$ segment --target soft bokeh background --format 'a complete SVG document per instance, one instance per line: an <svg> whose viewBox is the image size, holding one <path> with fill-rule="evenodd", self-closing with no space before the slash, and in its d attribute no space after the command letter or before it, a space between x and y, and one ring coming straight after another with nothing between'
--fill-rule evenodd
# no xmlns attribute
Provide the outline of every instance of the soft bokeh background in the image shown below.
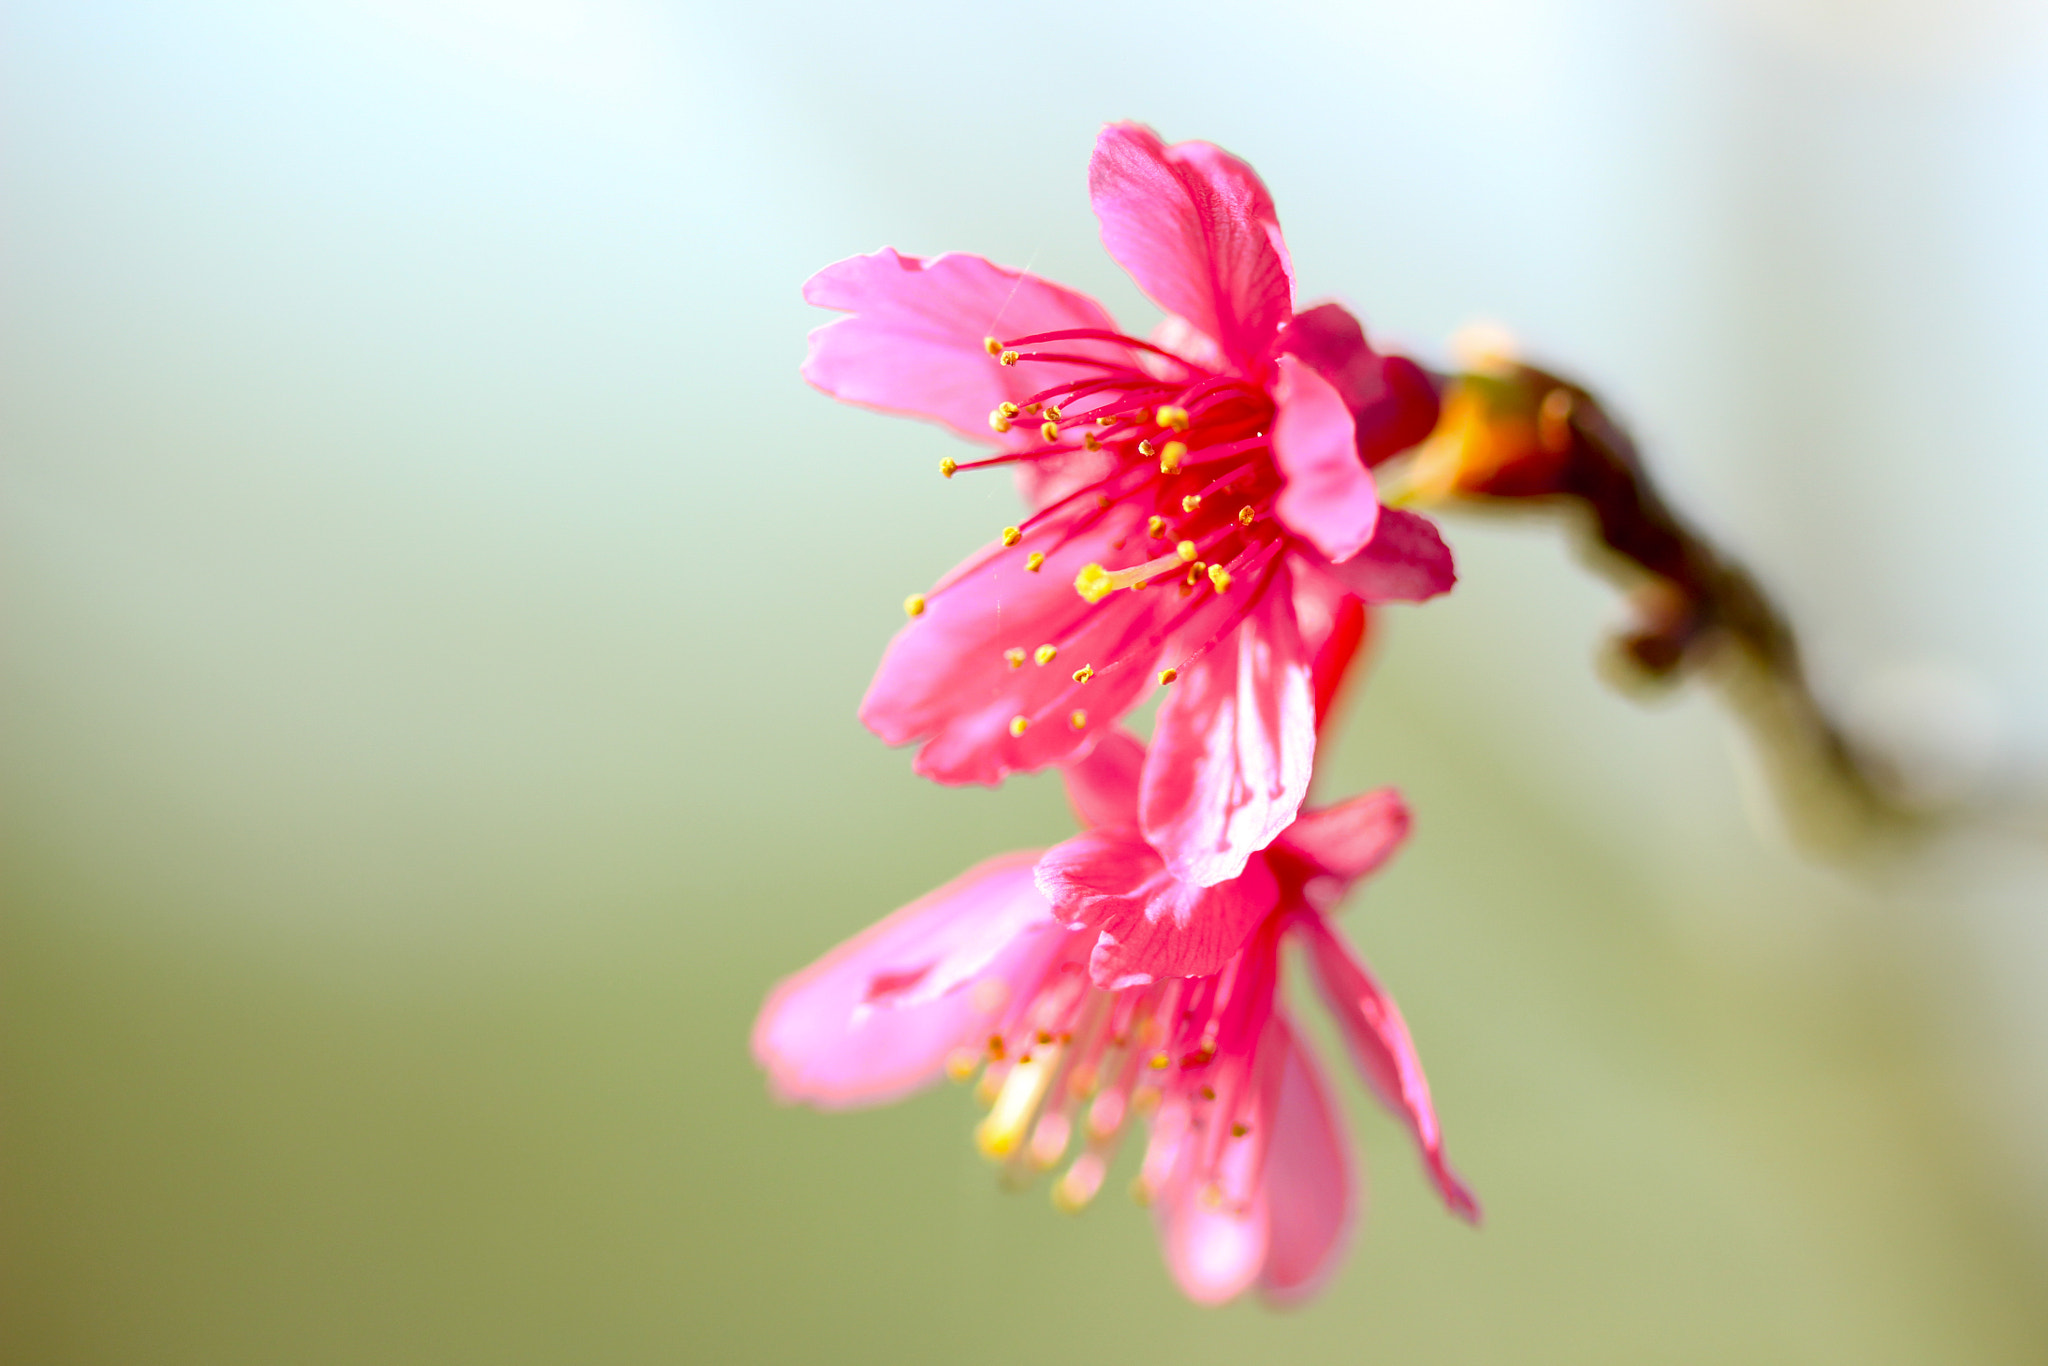
<svg viewBox="0 0 2048 1366"><path fill-rule="evenodd" d="M1195 1310L1171 1291L1142 1213L1113 1196L1077 1222L997 1187L968 1142L973 1102L950 1088L887 1111L832 1118L770 1105L745 1050L750 1016L770 981L976 858L1068 831L1055 785L939 791L858 728L852 710L902 599L1011 517L1005 480L936 478L938 431L839 408L799 384L808 272L856 250L970 248L1093 289L1140 325L1146 310L1097 245L1082 172L1095 127L1125 116L1236 149L1271 181L1308 297L1334 293L1425 354L1472 316L1498 317L1629 415L1685 507L1750 560L1795 612L1829 699L1961 791L2023 791L2048 761L2041 371L2048 358L2048 31L2035 4L1766 0L663 7L631 0L323 0L244 6L6 2L0 50L0 1358L21 1363L888 1361L2036 1362L2048 1357L2048 859L2024 836L1984 831L1855 876L1806 864L1776 835L1737 733L1697 693L1645 710L1602 690L1587 664L1618 608L1543 526L1457 521L1458 594L1387 620L1378 669L1323 776L1328 791L1400 781L1422 812L1419 839L1346 919L1416 1028L1458 1162L1489 1204L1477 1234L1434 1208L1399 1132L1354 1100L1374 1205L1345 1271L1306 1311Z"/></svg>

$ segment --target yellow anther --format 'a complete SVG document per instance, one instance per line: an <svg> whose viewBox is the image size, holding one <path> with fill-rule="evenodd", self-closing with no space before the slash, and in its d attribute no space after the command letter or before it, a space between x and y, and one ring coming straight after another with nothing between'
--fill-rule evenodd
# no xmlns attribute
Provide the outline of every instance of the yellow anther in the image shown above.
<svg viewBox="0 0 2048 1366"><path fill-rule="evenodd" d="M951 458L942 458L940 465L942 476L949 479L956 473L958 466L956 461Z"/></svg>
<svg viewBox="0 0 2048 1366"><path fill-rule="evenodd" d="M1162 538L1166 533L1166 524L1163 517L1155 515L1148 518L1147 529L1147 536L1154 538Z"/></svg>
<svg viewBox="0 0 2048 1366"><path fill-rule="evenodd" d="M964 1082L972 1078L982 1061L972 1050L964 1049L954 1049L947 1057L945 1066L948 1077L955 1082Z"/></svg>
<svg viewBox="0 0 2048 1366"><path fill-rule="evenodd" d="M1130 414L1130 420L1141 425L1151 422L1152 413L1150 409L1141 408Z"/></svg>
<svg viewBox="0 0 2048 1366"><path fill-rule="evenodd" d="M1043 644L1036 649L1033 655L1036 665L1043 666L1049 664L1056 656L1057 652L1056 647L1050 644Z"/></svg>
<svg viewBox="0 0 2048 1366"><path fill-rule="evenodd" d="M1073 681L1080 684L1085 684L1092 678L1094 673L1092 666L1084 665L1072 674Z"/></svg>
<svg viewBox="0 0 2048 1366"><path fill-rule="evenodd" d="M1082 440L1084 448L1092 453L1102 449L1102 444L1097 436L1092 432L1084 432Z"/></svg>
<svg viewBox="0 0 2048 1366"><path fill-rule="evenodd" d="M1160 469L1163 474L1172 474L1178 469L1187 453L1187 448L1183 443L1176 441L1168 441L1160 452Z"/></svg>
<svg viewBox="0 0 2048 1366"><path fill-rule="evenodd" d="M984 338L984 347L987 353L993 357L999 356L1002 350L999 340L992 336Z"/></svg>
<svg viewBox="0 0 2048 1366"><path fill-rule="evenodd" d="M1041 552L1033 551L1027 556L1026 567L1027 571L1036 573L1040 571L1045 561L1045 555Z"/></svg>
<svg viewBox="0 0 2048 1366"><path fill-rule="evenodd" d="M1201 505L1201 498L1199 494L1189 494L1182 499L1183 512L1190 513L1196 511Z"/></svg>
<svg viewBox="0 0 2048 1366"><path fill-rule="evenodd" d="M1256 513L1253 507L1245 504L1237 513L1237 519L1241 525L1248 526L1252 524L1256 517Z"/></svg>
<svg viewBox="0 0 2048 1366"><path fill-rule="evenodd" d="M1005 1080L990 1113L976 1129L976 1139L982 1151L991 1158L1002 1158L1014 1151L1038 1109L1059 1060L1060 1047L1055 1045L1027 1061L1020 1058Z"/></svg>
<svg viewBox="0 0 2048 1366"><path fill-rule="evenodd" d="M998 356L999 363L1005 366L1013 366L1018 362L1019 353L1014 350L1001 350Z"/></svg>
<svg viewBox="0 0 2048 1366"><path fill-rule="evenodd" d="M1004 417L1013 419L1019 415L1020 409L1014 402L1004 401L998 405L997 409Z"/></svg>
<svg viewBox="0 0 2048 1366"><path fill-rule="evenodd" d="M1154 1054L1149 1061L1149 1066L1154 1070L1164 1070L1170 1065L1170 1057L1165 1051L1154 1052Z"/></svg>
<svg viewBox="0 0 2048 1366"><path fill-rule="evenodd" d="M1162 686L1172 684L1178 677L1178 671L1173 668L1168 668L1161 671L1158 676L1158 681Z"/></svg>
<svg viewBox="0 0 2048 1366"><path fill-rule="evenodd" d="M1145 589L1149 586L1149 579L1142 578L1137 580L1130 585L1132 591L1141 591Z"/></svg>
<svg viewBox="0 0 2048 1366"><path fill-rule="evenodd" d="M1003 652L1005 660L1012 669L1021 668L1027 658L1026 653L1021 647L1010 647Z"/></svg>
<svg viewBox="0 0 2048 1366"><path fill-rule="evenodd" d="M1065 1213L1074 1214L1083 1211L1099 1192L1108 1165L1100 1155L1084 1152L1051 1188L1051 1199L1056 1208Z"/></svg>
<svg viewBox="0 0 2048 1366"><path fill-rule="evenodd" d="M1197 557L1198 551L1194 542L1190 540L1180 540L1176 546L1176 552L1183 562L1192 563Z"/></svg>
<svg viewBox="0 0 2048 1366"><path fill-rule="evenodd" d="M1006 433L1011 429L1010 420L997 410L990 413L988 421L992 429L999 434Z"/></svg>
<svg viewBox="0 0 2048 1366"><path fill-rule="evenodd" d="M1085 710L1077 709L1071 713L1069 718L1071 726L1077 730L1085 728L1087 721L1087 714Z"/></svg>
<svg viewBox="0 0 2048 1366"><path fill-rule="evenodd" d="M1029 724L1029 719L1021 714L1012 718L1009 724L1010 734L1014 737L1021 737L1027 729Z"/></svg>
<svg viewBox="0 0 2048 1366"><path fill-rule="evenodd" d="M1241 1138L1246 1136L1251 1131L1248 1125L1240 1121L1232 1124L1230 1130L1232 1136L1236 1138Z"/></svg>
<svg viewBox="0 0 2048 1366"><path fill-rule="evenodd" d="M1137 449L1140 456L1147 459L1152 458L1155 452L1148 438L1139 442Z"/></svg>
<svg viewBox="0 0 2048 1366"><path fill-rule="evenodd" d="M1021 529L1013 525L1003 529L1001 536L1002 544L1006 547L1013 547L1021 541L1022 535Z"/></svg>
<svg viewBox="0 0 2048 1366"><path fill-rule="evenodd" d="M1102 415L1094 419L1097 425L1106 427L1116 424L1117 418L1112 415Z"/></svg>
<svg viewBox="0 0 2048 1366"><path fill-rule="evenodd" d="M914 618L923 614L926 608L926 599L921 595L913 594L906 598L903 605L907 616Z"/></svg>
<svg viewBox="0 0 2048 1366"><path fill-rule="evenodd" d="M1232 582L1231 575L1220 565L1211 565L1208 570L1208 576L1213 586L1219 593L1227 590Z"/></svg>
<svg viewBox="0 0 2048 1366"><path fill-rule="evenodd" d="M1055 442L1059 436L1059 428L1056 421L1046 420L1040 428L1042 438L1047 442Z"/></svg>
<svg viewBox="0 0 2048 1366"><path fill-rule="evenodd" d="M1075 591L1090 604L1099 602L1118 586L1112 575L1099 564L1091 563L1080 570L1074 582Z"/></svg>
<svg viewBox="0 0 2048 1366"><path fill-rule="evenodd" d="M1189 413L1183 408L1171 405L1162 405L1156 410L1156 423L1163 428L1171 428L1180 432L1187 432L1189 424Z"/></svg>
<svg viewBox="0 0 2048 1366"><path fill-rule="evenodd" d="M1041 411L1041 405L1035 402L1031 402L1025 404L1022 410L1026 415L1037 416Z"/></svg>
<svg viewBox="0 0 2048 1366"><path fill-rule="evenodd" d="M1044 410L1044 414L1045 418L1051 421L1057 421L1061 419L1062 415L1061 409L1056 405L1049 405Z"/></svg>

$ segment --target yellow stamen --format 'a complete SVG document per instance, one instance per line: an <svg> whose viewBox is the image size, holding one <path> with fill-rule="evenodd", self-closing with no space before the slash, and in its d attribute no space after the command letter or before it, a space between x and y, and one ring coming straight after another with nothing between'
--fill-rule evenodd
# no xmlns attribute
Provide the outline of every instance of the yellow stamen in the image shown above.
<svg viewBox="0 0 2048 1366"><path fill-rule="evenodd" d="M1020 647L1012 647L1004 651L1004 658L1012 669L1021 668L1026 658L1025 651Z"/></svg>
<svg viewBox="0 0 2048 1366"><path fill-rule="evenodd" d="M1241 525L1250 526L1255 519L1256 513L1253 507L1249 505L1244 505L1237 514L1237 519Z"/></svg>
<svg viewBox="0 0 2048 1366"><path fill-rule="evenodd" d="M1171 405L1162 405L1158 408L1156 416L1157 424L1163 428L1170 428L1183 433L1189 429L1189 413L1183 408Z"/></svg>
<svg viewBox="0 0 2048 1366"><path fill-rule="evenodd" d="M1159 673L1158 680L1161 685L1169 685L1176 681L1178 674L1177 670L1173 668L1167 668Z"/></svg>
<svg viewBox="0 0 2048 1366"><path fill-rule="evenodd" d="M1099 602L1111 592L1121 588L1143 589L1152 577L1169 570L1177 570L1181 563L1177 554L1170 553L1156 559L1115 571L1107 571L1099 563L1086 566L1077 574L1074 585L1077 593L1090 603Z"/></svg>
<svg viewBox="0 0 2048 1366"><path fill-rule="evenodd" d="M1087 715L1085 710L1077 709L1070 714L1070 725L1077 730L1085 728L1087 721Z"/></svg>
<svg viewBox="0 0 2048 1366"><path fill-rule="evenodd" d="M1199 494L1189 494L1182 499L1182 505L1184 512L1191 513L1197 510L1201 505L1202 500Z"/></svg>
<svg viewBox="0 0 2048 1366"><path fill-rule="evenodd" d="M1006 547L1014 547L1022 540L1022 532L1017 526L1010 526L1003 529L1001 536L1002 544Z"/></svg>
<svg viewBox="0 0 2048 1366"><path fill-rule="evenodd" d="M1149 440L1141 440L1138 445L1138 454L1143 458L1151 458L1155 452Z"/></svg>
<svg viewBox="0 0 2048 1366"><path fill-rule="evenodd" d="M1082 440L1084 448L1092 453L1102 450L1102 444L1093 432L1084 432Z"/></svg>
<svg viewBox="0 0 2048 1366"><path fill-rule="evenodd" d="M1160 467L1162 474L1171 474L1177 471L1188 449L1182 442L1170 441L1160 451Z"/></svg>
<svg viewBox="0 0 2048 1366"><path fill-rule="evenodd" d="M1044 408L1044 416L1050 421L1059 421L1062 415L1061 409L1056 405L1051 405Z"/></svg>
<svg viewBox="0 0 2048 1366"><path fill-rule="evenodd" d="M1042 644L1034 653L1035 662L1041 667L1049 663L1057 656L1056 647L1051 644Z"/></svg>
<svg viewBox="0 0 2048 1366"><path fill-rule="evenodd" d="M1012 718L1009 724L1009 731L1013 738L1021 737L1026 731L1029 725L1029 719L1021 714Z"/></svg>
<svg viewBox="0 0 2048 1366"><path fill-rule="evenodd" d="M1170 1057L1165 1051L1157 1051L1149 1061L1149 1066L1154 1070L1164 1070L1170 1065Z"/></svg>
<svg viewBox="0 0 2048 1366"><path fill-rule="evenodd" d="M1049 443L1057 441L1059 437L1059 428L1057 422L1052 420L1047 420L1042 425L1040 431L1043 440Z"/></svg>
<svg viewBox="0 0 2048 1366"><path fill-rule="evenodd" d="M906 598L903 605L907 616L914 618L923 614L926 608L926 599L921 595L913 594Z"/></svg>
<svg viewBox="0 0 2048 1366"><path fill-rule="evenodd" d="M1220 565L1211 565L1208 570L1208 576L1216 591L1220 593L1228 590L1232 581L1231 575Z"/></svg>
<svg viewBox="0 0 2048 1366"><path fill-rule="evenodd" d="M1153 538L1162 538L1166 532L1166 524L1163 517L1155 515L1149 518L1147 525L1147 536Z"/></svg>
<svg viewBox="0 0 2048 1366"><path fill-rule="evenodd" d="M989 424L993 430L999 434L1007 433L1011 428L1010 420L1003 416L1000 411L992 411L989 416Z"/></svg>
<svg viewBox="0 0 2048 1366"><path fill-rule="evenodd" d="M1052 1187L1051 1197L1055 1207L1065 1213L1076 1214L1086 1208L1100 1190L1107 1165L1101 1154L1090 1152L1081 1155Z"/></svg>
<svg viewBox="0 0 2048 1366"><path fill-rule="evenodd" d="M1197 557L1198 551L1194 542L1190 540L1181 540L1176 547L1176 552L1183 562L1192 563Z"/></svg>
<svg viewBox="0 0 2048 1366"><path fill-rule="evenodd" d="M962 1048L953 1050L946 1059L946 1071L949 1078L956 1082L964 1082L971 1079L980 1066L982 1058L970 1050Z"/></svg>
<svg viewBox="0 0 2048 1366"><path fill-rule="evenodd" d="M1027 556L1026 567L1027 571L1036 573L1040 571L1045 561L1045 555L1041 552L1033 551Z"/></svg>
<svg viewBox="0 0 2048 1366"><path fill-rule="evenodd" d="M1116 416L1108 415L1103 415L1095 419L1097 425L1107 427L1115 424L1117 420Z"/></svg>
<svg viewBox="0 0 2048 1366"><path fill-rule="evenodd" d="M943 458L940 463L940 470L943 477L950 479L956 473L958 466L956 461L951 458Z"/></svg>
<svg viewBox="0 0 2048 1366"><path fill-rule="evenodd" d="M1232 1136L1238 1138L1245 1137L1250 1131L1249 1126L1240 1121L1232 1124L1230 1131Z"/></svg>
<svg viewBox="0 0 2048 1366"><path fill-rule="evenodd" d="M1005 350L1000 352L997 358L1000 364L1007 366L1013 366L1018 363L1019 353L1014 350Z"/></svg>
<svg viewBox="0 0 2048 1366"><path fill-rule="evenodd" d="M1085 684L1091 679L1094 673L1092 666L1085 665L1072 674L1073 681L1080 684Z"/></svg>
<svg viewBox="0 0 2048 1366"><path fill-rule="evenodd" d="M999 356L1002 350L999 340L992 336L984 337L984 348L991 357Z"/></svg>
<svg viewBox="0 0 2048 1366"><path fill-rule="evenodd" d="M1005 1080L990 1112L977 1127L975 1135L978 1146L987 1157L1000 1159L1014 1152L1042 1100L1058 1060L1059 1047L1054 1045L1026 1060L1020 1058Z"/></svg>
<svg viewBox="0 0 2048 1366"><path fill-rule="evenodd" d="M1014 419L1020 414L1020 408L1015 402L1005 401L998 405L998 410L1004 417Z"/></svg>

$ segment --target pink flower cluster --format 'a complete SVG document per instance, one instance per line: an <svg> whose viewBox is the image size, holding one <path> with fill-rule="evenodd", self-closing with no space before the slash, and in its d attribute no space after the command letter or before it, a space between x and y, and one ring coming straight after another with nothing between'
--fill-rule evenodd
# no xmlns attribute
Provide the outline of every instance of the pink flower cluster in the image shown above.
<svg viewBox="0 0 2048 1366"><path fill-rule="evenodd" d="M1014 465L1030 514L906 607L911 619L888 648L860 715L885 742L919 745L915 768L942 783L999 783L1007 773L1060 766L1083 833L1050 850L996 858L892 916L776 988L756 1024L754 1050L780 1096L830 1109L890 1100L946 1074L980 1078L982 1149L1020 1172L1054 1167L1076 1150L1053 1194L1068 1209L1093 1198L1134 1116L1150 1128L1133 1191L1156 1208L1169 1267L1192 1299L1221 1302L1254 1285L1283 1300L1313 1291L1340 1251L1353 1206L1347 1149L1318 1067L1280 1000L1281 944L1296 940L1372 1091L1408 1124L1445 1203L1470 1219L1478 1205L1446 1164L1426 1082L1399 1012L1326 921L1351 884L1385 862L1408 831L1408 808L1389 790L1305 811L1319 730L1364 636L1368 604L1429 599L1453 584L1450 554L1428 520L1379 503L1371 468L1427 437L1438 415L1434 385L1411 360L1373 351L1355 319L1334 303L1295 312L1291 266L1268 192L1248 166L1207 143L1165 144L1146 127L1113 124L1099 137L1088 180L1106 247L1168 316L1148 340L1128 335L1089 297L970 255L908 258L889 249L829 266L806 285L807 300L851 315L814 331L804 376L837 399L940 421L989 451L941 471ZM1166 688L1149 745L1116 724L1155 687Z"/></svg>

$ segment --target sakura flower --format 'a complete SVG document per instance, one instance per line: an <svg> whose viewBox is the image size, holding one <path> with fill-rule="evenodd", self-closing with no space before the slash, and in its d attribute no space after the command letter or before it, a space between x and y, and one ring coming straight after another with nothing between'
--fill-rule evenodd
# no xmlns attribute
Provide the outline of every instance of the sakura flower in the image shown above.
<svg viewBox="0 0 2048 1366"><path fill-rule="evenodd" d="M1250 859L1294 819L1307 790L1315 743L1309 664L1295 599L1344 592L1366 601L1421 601L1452 586L1451 557L1429 521L1379 504L1370 467L1426 437L1437 415L1434 389L1412 361L1373 352L1356 320L1335 304L1294 312L1291 267L1268 190L1246 164L1207 143L1164 144L1149 128L1123 123L1103 130L1090 165L1089 187L1106 247L1170 317L1149 341L1125 334L1093 299L1032 275L960 253L917 259L887 249L826 267L804 287L807 301L853 315L815 330L803 374L818 388L848 402L929 418L992 448L985 459L943 462L941 471L1011 465L1034 511L907 606L911 619L891 644L861 708L862 721L890 744L919 744L917 771L945 783L985 783L1072 759L1156 685L1169 685L1140 785L1138 828L1175 881L1209 888L1243 875Z"/></svg>
<svg viewBox="0 0 2048 1366"><path fill-rule="evenodd" d="M1314 1293L1340 1256L1356 1203L1347 1144L1320 1067L1280 996L1281 944L1294 938L1369 1087L1411 1130L1431 1179L1451 1211L1476 1222L1479 1206L1447 1163L1427 1083L1400 1011L1324 919L1352 882L1382 864L1407 833L1408 811L1389 789L1304 814L1247 864L1262 911L1249 936L1213 973L1100 987L1089 969L1103 936L1057 918L1034 877L1032 852L994 858L888 918L774 989L754 1027L753 1050L781 1098L831 1110L892 1100L947 1073L964 1082L979 1072L978 1094L989 1109L975 1132L980 1149L1020 1179L1068 1161L1051 1190L1056 1205L1076 1211L1095 1198L1135 1118L1149 1127L1132 1193L1154 1207L1166 1263L1184 1292L1199 1303L1220 1303L1255 1285L1269 1300L1294 1301ZM1143 749L1128 733L1111 732L1067 772L1076 810L1095 830L1129 830L1136 818Z"/></svg>

